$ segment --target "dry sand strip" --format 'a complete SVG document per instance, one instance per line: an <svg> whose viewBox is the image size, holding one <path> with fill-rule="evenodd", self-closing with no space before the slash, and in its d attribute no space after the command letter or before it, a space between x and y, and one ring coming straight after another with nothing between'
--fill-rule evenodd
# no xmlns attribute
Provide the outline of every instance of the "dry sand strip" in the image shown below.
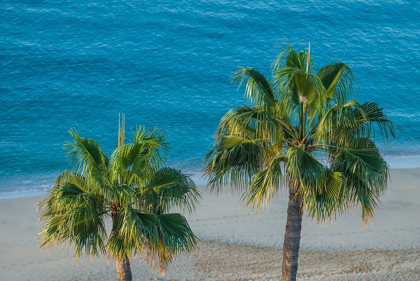
<svg viewBox="0 0 420 281"><path fill-rule="evenodd" d="M198 246L197 250L188 255L180 255L169 269L166 276L159 276L136 259L132 260L133 280L280 280L281 272L282 250L277 248L239 245L208 241L201 241ZM420 248L406 250L395 251L377 250L364 250L336 252L301 251L299 259L300 265L298 280L411 280L416 281L420 280ZM25 261L10 263L3 263L0 267L0 280L115 280L115 270L113 264L102 258L87 262L83 258L79 262L74 258L66 258L63 251L54 251L54 253L45 254L39 254Z"/></svg>
<svg viewBox="0 0 420 281"><path fill-rule="evenodd" d="M411 280L416 281L420 280L420 248L406 250L395 251L381 250L364 250L335 252L301 251L299 258L299 269L298 280ZM201 281L202 280L280 280L281 274L282 250L275 248L228 244L217 242L201 242L197 251L193 253L194 259L194 268Z"/></svg>

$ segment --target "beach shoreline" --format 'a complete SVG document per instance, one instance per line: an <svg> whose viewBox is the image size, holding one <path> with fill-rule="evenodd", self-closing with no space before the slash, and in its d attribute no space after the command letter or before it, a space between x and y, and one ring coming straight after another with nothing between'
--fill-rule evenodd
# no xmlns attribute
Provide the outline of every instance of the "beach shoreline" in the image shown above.
<svg viewBox="0 0 420 281"><path fill-rule="evenodd" d="M34 184L33 189L25 187L22 192L18 186L8 186L5 192L0 189L0 201L14 199L19 198L34 197L47 195L48 188L41 188ZM392 169L415 169L420 168L420 155L389 156L382 155L387 162L391 170ZM197 186L203 186L203 187L207 184L206 179L202 173L201 169L187 169L182 171L188 174L190 174ZM43 178L42 186L46 186L46 180L47 179ZM51 178L51 188L56 178ZM58 176L59 174L55 175Z"/></svg>
<svg viewBox="0 0 420 281"><path fill-rule="evenodd" d="M305 218L303 222L299 271L299 280L420 280L420 214L420 168L415 169L391 169L391 179L388 189L381 198L381 204L375 213L375 219L372 225L362 226L359 209L347 213L333 222L323 226L317 226L316 221ZM193 253L178 256L164 277L159 276L156 271L150 270L137 259L133 260L132 267L135 280L278 280L281 272L282 245L286 220L287 197L284 191L271 202L270 207L259 214L244 206L238 193L233 193L228 190L219 194L212 193L204 187L200 187L203 199L195 214L187 216L192 229L201 240ZM47 192L33 197L12 198L0 201L0 276L6 280L115 280L115 269L112 262L103 257L86 262L86 257L82 257L78 262L66 248L46 250L42 251L39 247L39 233L42 224L37 221L36 204Z"/></svg>

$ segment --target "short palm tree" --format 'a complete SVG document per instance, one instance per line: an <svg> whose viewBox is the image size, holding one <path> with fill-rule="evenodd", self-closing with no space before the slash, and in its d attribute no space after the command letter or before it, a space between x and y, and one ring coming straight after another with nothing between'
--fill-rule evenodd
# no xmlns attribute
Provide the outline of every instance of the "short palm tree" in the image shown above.
<svg viewBox="0 0 420 281"><path fill-rule="evenodd" d="M124 130L120 129L119 146L109 158L102 152L99 144L92 140L80 137L76 131L69 131L75 141L67 144L68 155L75 164L76 172L64 171L58 178L49 196L39 203L40 220L45 221L44 228L41 233L43 247L63 244L67 242L74 247L75 254L79 256L84 252L92 257L107 253L109 257L115 259L117 271L117 280L132 280L130 260L132 254L141 255L153 264L157 263L162 273L176 253L188 251L194 248L197 240L189 226L185 217L178 213L169 213L173 207L190 212L194 211L200 195L193 181L186 175L176 169L164 167L165 154L169 146L161 132L140 127L134 132L133 143L124 145ZM106 226L107 217L112 224L109 230Z"/></svg>
<svg viewBox="0 0 420 281"><path fill-rule="evenodd" d="M252 68L241 68L234 74L234 81L240 84L246 80L245 95L252 106L239 106L226 113L221 120L216 136L215 146L206 157L205 173L212 188L218 190L227 185L244 189L244 199L248 205L258 208L268 203L281 187L289 188L289 197L282 269L282 280L296 280L302 216L304 212L320 221L327 220L351 207L360 204L362 208L362 219L371 218L378 201L378 197L387 187L388 167L374 142L375 132L382 133L385 143L391 137L395 137L395 126L385 115L383 109L373 102L360 103L348 99L352 93L353 76L349 67L341 62L326 65L316 72L313 63L310 63L310 53L303 51L296 52L289 45L286 50L279 55L273 65L272 71L273 79L269 81L261 72Z"/></svg>

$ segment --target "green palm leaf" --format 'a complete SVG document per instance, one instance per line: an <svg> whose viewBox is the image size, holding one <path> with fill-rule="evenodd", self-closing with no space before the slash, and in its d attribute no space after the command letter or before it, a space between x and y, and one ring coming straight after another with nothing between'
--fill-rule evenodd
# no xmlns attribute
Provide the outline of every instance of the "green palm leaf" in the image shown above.
<svg viewBox="0 0 420 281"><path fill-rule="evenodd" d="M220 144L214 147L214 149L209 152L206 157L207 164L204 170L204 174L209 178L209 185L213 188L219 190L219 187L225 186L229 184L239 187L246 187L251 181L252 175L259 171L260 166L259 161L264 155L261 155L262 147L258 142L243 138L237 138L233 137L225 137L220 139Z"/></svg>
<svg viewBox="0 0 420 281"><path fill-rule="evenodd" d="M259 208L268 203L270 199L276 194L279 188L283 183L283 174L281 166L281 163L287 159L284 157L277 157L270 162L265 169L257 173L253 177L252 182L249 189L249 192L244 194L247 199L247 204L251 205L255 208Z"/></svg>
<svg viewBox="0 0 420 281"><path fill-rule="evenodd" d="M67 155L70 159L75 165L76 169L80 171L84 176L93 171L105 169L108 163L108 159L105 155L101 150L99 144L94 141L89 139L85 139L80 137L76 130L71 130L70 133L74 138L75 142L70 142L65 145L65 147L68 151Z"/></svg>
<svg viewBox="0 0 420 281"><path fill-rule="evenodd" d="M139 196L143 198L144 204L149 212L159 215L165 213L174 208L191 213L195 210L201 196L195 184L188 175L183 174L181 171L171 168L166 167L157 171L146 185L145 187L141 189Z"/></svg>
<svg viewBox="0 0 420 281"><path fill-rule="evenodd" d="M254 104L254 105L259 106L273 105L275 102L275 95L271 84L262 73L257 70L253 68L240 68L233 76L233 82L239 84L238 89L246 79L247 80L245 94L246 92L246 98Z"/></svg>
<svg viewBox="0 0 420 281"><path fill-rule="evenodd" d="M345 64L340 62L327 65L321 68L317 75L319 76L326 90L326 95L328 99L332 99L336 96L336 102L347 100L346 99L351 96L353 89L353 82L354 78L350 68Z"/></svg>

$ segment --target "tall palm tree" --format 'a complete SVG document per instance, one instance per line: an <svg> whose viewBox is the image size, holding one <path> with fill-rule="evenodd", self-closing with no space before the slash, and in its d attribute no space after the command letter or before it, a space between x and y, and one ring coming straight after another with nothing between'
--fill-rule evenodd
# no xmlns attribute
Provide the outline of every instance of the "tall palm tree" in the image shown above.
<svg viewBox="0 0 420 281"><path fill-rule="evenodd" d="M239 69L234 75L233 82L239 82L239 86L246 80L245 96L252 106L239 106L232 109L222 117L216 136L215 147L206 155L206 166L204 170L212 189L218 190L228 185L244 190L244 199L247 205L257 208L263 207L282 188L289 188L289 199L283 251L282 280L296 280L302 216L304 212L320 221L329 220L347 209L360 204L362 209L362 220L371 218L378 201L378 196L387 188L388 166L374 142L375 132L381 133L385 142L391 137L395 138L395 126L385 115L383 109L373 102L359 103L348 99L352 93L353 76L349 67L341 62L326 65L316 72L314 65L310 61L310 52L301 51L297 52L290 46L279 55L273 64L272 71L273 79L269 80L258 70L248 67Z"/></svg>
<svg viewBox="0 0 420 281"><path fill-rule="evenodd" d="M117 280L132 280L130 261L132 254L144 257L153 265L157 264L162 274L175 254L193 249L197 240L184 216L178 213L169 213L173 207L192 213L200 197L196 186L189 176L176 169L164 167L166 153L168 145L163 134L156 129L150 130L140 127L134 132L132 144L124 144L124 125L121 125L119 135L119 147L108 158L102 151L98 143L90 139L81 138L75 130L69 131L75 141L66 145L68 155L75 165L75 172L65 170L58 178L49 196L39 202L40 220L45 221L44 228L40 233L42 237L42 247L58 245L68 242L74 248L75 254L80 257L83 252L93 257L103 253L115 259L117 271ZM107 217L112 222L111 229L107 229L106 224Z"/></svg>

